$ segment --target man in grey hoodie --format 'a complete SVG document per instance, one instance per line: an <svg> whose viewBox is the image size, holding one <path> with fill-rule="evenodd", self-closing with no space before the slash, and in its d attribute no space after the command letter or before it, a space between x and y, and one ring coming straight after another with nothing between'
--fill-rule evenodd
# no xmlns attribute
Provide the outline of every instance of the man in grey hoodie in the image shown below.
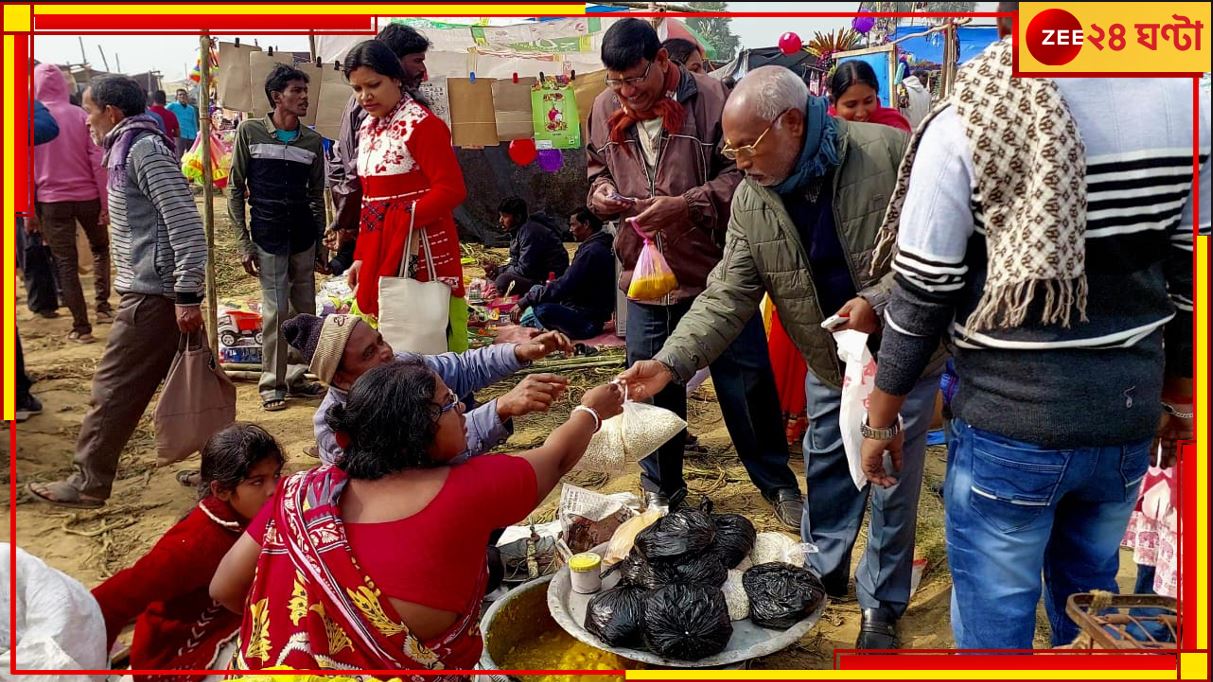
<svg viewBox="0 0 1213 682"><path fill-rule="evenodd" d="M82 423L74 457L75 473L66 480L28 486L31 494L44 501L68 507L101 507L110 495L120 455L160 383L166 378L177 349L179 334L189 334L202 329L201 305L207 252L203 226L186 181L175 158L174 145L145 111L145 95L139 83L127 77L110 75L95 78L82 98L92 136L105 149L113 263L117 272L114 286L121 299L107 345L93 380L91 406Z"/></svg>

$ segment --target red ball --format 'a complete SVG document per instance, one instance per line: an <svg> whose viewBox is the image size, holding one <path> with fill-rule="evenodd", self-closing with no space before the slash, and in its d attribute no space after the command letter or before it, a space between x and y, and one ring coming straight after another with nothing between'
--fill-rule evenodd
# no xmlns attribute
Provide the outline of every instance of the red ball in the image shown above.
<svg viewBox="0 0 1213 682"><path fill-rule="evenodd" d="M536 160L538 152L535 143L533 139L517 139L510 142L508 149L508 153L512 161L521 166L528 165Z"/></svg>
<svg viewBox="0 0 1213 682"><path fill-rule="evenodd" d="M786 55L790 55L802 50L803 44L801 39L795 32L786 32L779 37L778 46L781 52Z"/></svg>

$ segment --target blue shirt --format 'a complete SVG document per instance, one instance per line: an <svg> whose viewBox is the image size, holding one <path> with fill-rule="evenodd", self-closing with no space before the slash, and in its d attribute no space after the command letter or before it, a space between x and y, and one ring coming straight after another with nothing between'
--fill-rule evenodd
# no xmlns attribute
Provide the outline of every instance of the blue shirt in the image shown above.
<svg viewBox="0 0 1213 682"><path fill-rule="evenodd" d="M179 124L180 136L184 139L193 141L197 136L198 132L198 112L197 108L191 105L183 105L175 101L165 107L176 116Z"/></svg>
<svg viewBox="0 0 1213 682"><path fill-rule="evenodd" d="M280 141L284 143L288 143L294 140L299 136L299 129L290 130L275 129L273 135Z"/></svg>

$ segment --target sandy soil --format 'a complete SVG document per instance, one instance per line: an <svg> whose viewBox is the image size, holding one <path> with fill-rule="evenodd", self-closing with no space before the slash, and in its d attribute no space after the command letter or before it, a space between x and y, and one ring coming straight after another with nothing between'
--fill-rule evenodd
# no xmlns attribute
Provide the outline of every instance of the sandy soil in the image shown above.
<svg viewBox="0 0 1213 682"><path fill-rule="evenodd" d="M89 400L91 378L103 349L109 325L96 326L97 344L82 346L65 341L71 323L65 307L59 319L46 320L29 313L18 286L17 322L25 349L28 371L37 382L33 390L46 406L43 414L17 426L16 468L18 479L15 543L92 587L138 559L169 527L190 510L196 498L174 480L178 471L197 468L197 458L159 469L155 464L150 408L123 453L112 499L103 510L72 512L37 503L23 490L27 481L60 479L69 474L76 437ZM690 423L707 453L687 454L686 471L693 498L706 493L719 511L743 513L752 519L759 530L779 530L768 506L748 480L733 451L709 382L692 398ZM916 554L929 560L927 571L900 628L905 646L915 648L944 648L952 646L949 618L950 581L946 562L941 501L929 489L944 476L943 448L931 448L920 509ZM820 625L794 647L754 662L755 668L794 669L831 667L834 648L853 648L858 631L859 609L853 598L828 606ZM261 423L284 445L292 472L316 463L303 450L313 444L311 419L319 401L292 400L287 410L275 413L263 412L254 382L238 382L238 419ZM258 296L257 282L243 274L234 255L233 238L225 217L227 210L221 198L216 204L220 299ZM542 442L556 416L539 416L521 420L506 450L524 449ZM574 483L606 492L639 491L639 475L631 468L627 474L608 480L601 476L573 474ZM614 370L602 370L595 373L579 372L581 382L606 381ZM536 519L552 519L556 500L551 498L532 515ZM1131 554L1125 556L1121 588L1132 587ZM564 415L580 395L576 389L553 415ZM792 466L799 474L804 472L799 447L792 447ZM1047 646L1045 621L1041 625L1037 646ZM509 386L497 386L485 391L480 398L504 392ZM0 448L8 455L8 433L0 436ZM91 283L86 275L84 289L90 291ZM0 536L9 539L6 525Z"/></svg>

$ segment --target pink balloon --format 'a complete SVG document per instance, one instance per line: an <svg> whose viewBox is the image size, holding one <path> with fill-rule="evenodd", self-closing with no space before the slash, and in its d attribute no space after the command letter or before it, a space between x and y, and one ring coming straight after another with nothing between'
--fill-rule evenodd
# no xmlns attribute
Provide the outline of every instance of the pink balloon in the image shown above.
<svg viewBox="0 0 1213 682"><path fill-rule="evenodd" d="M786 32L779 37L778 46L781 52L785 55L790 55L802 50L803 44L801 38L795 32Z"/></svg>
<svg viewBox="0 0 1213 682"><path fill-rule="evenodd" d="M508 153L510 157L517 165L524 166L534 162L537 156L537 150L533 139L517 139L510 142L508 149Z"/></svg>
<svg viewBox="0 0 1213 682"><path fill-rule="evenodd" d="M546 149L538 151L537 157L538 165L542 171L550 173L560 170L563 164L563 155L560 149Z"/></svg>

